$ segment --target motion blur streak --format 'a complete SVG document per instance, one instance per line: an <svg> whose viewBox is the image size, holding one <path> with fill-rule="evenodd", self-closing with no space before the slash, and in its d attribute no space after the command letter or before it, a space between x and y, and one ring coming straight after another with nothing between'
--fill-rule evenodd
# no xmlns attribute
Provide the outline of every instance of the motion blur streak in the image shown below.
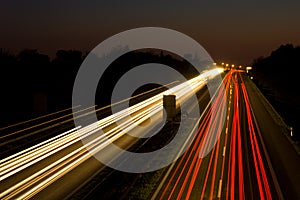
<svg viewBox="0 0 300 200"><path fill-rule="evenodd" d="M59 157L48 165L44 167L39 171L33 172L21 181L4 190L0 195L0 199L29 199L48 186L69 172L88 159L94 154L104 149L107 145L123 136L127 132L131 131L139 124L145 121L150 117L163 112L162 101L163 95L171 94L175 94L178 102L182 103L187 100L206 84L208 79L211 79L223 72L223 69L216 68L212 70L207 71L192 79L183 83L177 85L166 91L152 97L142 102L132 106L84 127L77 127L52 138L6 158L0 161L0 180L3 181L14 176L33 165L41 162L52 156L56 153L61 152L82 139L86 138L90 139L88 143L81 146L65 155ZM107 130L99 137L93 138L93 135L103 129ZM114 126L116 122L119 126ZM25 129L29 130L30 128Z"/></svg>
<svg viewBox="0 0 300 200"><path fill-rule="evenodd" d="M254 129L253 119L252 115L248 96L244 84L242 84L243 93L245 100L248 119L249 129L251 141L252 152L254 160L256 164L255 165L256 174L259 186L260 196L261 199L265 199L265 197L268 199L272 199L272 198L269 185L267 178L266 172L265 171L265 167L262 161L261 153L259 147L256 136L256 133ZM260 169L258 169L258 163ZM263 187L262 185L262 181L264 185Z"/></svg>
<svg viewBox="0 0 300 200"><path fill-rule="evenodd" d="M238 199L242 200L256 198L261 199L280 199L278 184L271 172L271 164L267 158L267 152L262 148L263 142L259 136L259 129L255 123L254 114L251 107L246 87L244 81L246 79L245 74L242 70L230 70L225 75L223 79L223 87L218 90L213 103L212 103L200 122L198 130L194 140L190 147L174 165L172 171L165 176L163 186L156 193L161 200L166 199ZM201 156L205 149L212 141L214 134L208 131L211 129L222 132L219 139L209 154L205 157ZM224 127L220 126L219 120L225 115L226 119ZM211 123L209 123L214 109L217 115Z"/></svg>

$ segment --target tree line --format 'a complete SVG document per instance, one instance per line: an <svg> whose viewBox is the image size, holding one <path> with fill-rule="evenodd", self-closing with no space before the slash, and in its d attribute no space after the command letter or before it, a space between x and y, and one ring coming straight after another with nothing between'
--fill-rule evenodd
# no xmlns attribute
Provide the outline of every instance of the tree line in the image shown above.
<svg viewBox="0 0 300 200"><path fill-rule="evenodd" d="M54 58L52 59L47 55L39 53L37 49L26 49L14 54L4 49L0 49L0 78L1 92L0 109L1 123L4 124L15 122L23 119L50 112L61 108L62 110L66 106L70 106L71 96L73 83L77 72L86 54L84 54L80 51L76 50L58 50Z"/></svg>
<svg viewBox="0 0 300 200"><path fill-rule="evenodd" d="M264 94L279 113L283 118L287 124L289 126L293 127L295 134L294 140L300 141L300 98L299 81L300 57L300 46L295 46L292 44L285 44L280 46L275 50L271 52L269 56L263 57L258 58L253 61L253 76L255 81Z"/></svg>
<svg viewBox="0 0 300 200"><path fill-rule="evenodd" d="M15 54L0 48L0 83L1 87L0 114L0 126L9 124L34 117L63 109L72 107L72 95L73 85L78 71L82 63L88 54L77 50L58 50L52 59L47 55L39 53L37 49L25 49ZM105 76L99 80L97 93L95 99L99 107L110 104L111 93L119 78L128 71L136 66L147 63L159 63L171 66L189 78L195 75L196 72L190 63L169 52L164 52L160 50L142 49L144 50L129 52L116 59L108 68L105 72Z"/></svg>

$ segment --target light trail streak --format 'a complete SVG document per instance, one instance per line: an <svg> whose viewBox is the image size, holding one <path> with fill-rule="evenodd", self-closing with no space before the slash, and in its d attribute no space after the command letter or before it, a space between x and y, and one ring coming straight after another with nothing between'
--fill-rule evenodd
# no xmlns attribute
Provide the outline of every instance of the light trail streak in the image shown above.
<svg viewBox="0 0 300 200"><path fill-rule="evenodd" d="M172 181L179 170L181 164L182 165L184 163L184 167L182 168L186 169L188 162L185 162L184 161L187 156L187 160L190 160L191 156L192 156L194 151L196 151L196 149L198 145L193 145L192 150L188 152L188 151L185 152L183 156L180 160L179 163L176 168L175 171L170 179L170 180L164 190L161 196L161 198L165 195L166 191L169 187ZM172 191L171 192L170 197L171 197L181 178L184 172L182 169L179 175L179 176L176 181ZM195 144L198 144L200 141L201 137L197 134L197 136L195 140ZM205 115L204 120L203 120L205 125L206 122L209 122L209 115ZM198 133L202 133L204 126L199 126L198 130L197 131Z"/></svg>
<svg viewBox="0 0 300 200"><path fill-rule="evenodd" d="M230 179L228 179L230 182L230 199L235 199L235 184L236 164L238 164L238 174L237 172L238 178L238 189L239 199L244 199L244 184L243 174L242 153L241 135L240 116L240 106L239 108L240 102L240 98L239 94L240 94L238 79L237 75L235 73L234 80L234 97L233 95L234 101L233 121L232 128L232 140L230 153L231 157L230 164L231 168L230 169Z"/></svg>
<svg viewBox="0 0 300 200"><path fill-rule="evenodd" d="M241 131L239 117L237 119L238 128L237 126L237 140L238 144L237 148L238 154L238 166L239 182L239 199L245 199L244 192L244 184L243 167L243 160L242 155L243 155L241 139Z"/></svg>
<svg viewBox="0 0 300 200"><path fill-rule="evenodd" d="M226 160L225 156L226 154L226 147L228 139L228 132L229 126L230 112L228 111L227 113L225 135L224 148L222 162L221 172L219 184L218 193L217 198L220 199L221 197L222 185L224 177L225 164ZM229 90L231 90L231 86L232 72L229 72L228 76L224 77L226 78L225 84L226 82L226 92L229 93L230 93ZM228 106L230 109L231 105L231 102L232 94L229 94L229 99ZM227 195L226 196L227 198Z"/></svg>
<svg viewBox="0 0 300 200"><path fill-rule="evenodd" d="M78 141L82 138L88 136L87 133L84 137L80 134L78 134L82 137L78 137L77 132L72 135L68 135L64 138L54 137L58 140L53 145L49 143L53 138L26 150L25 151L29 151L29 149L37 148L37 146L42 146L38 149L35 149L35 152L31 151L27 153L27 156L22 155L21 157L17 155L26 153L24 151L16 154L7 158L0 162L7 162L0 166L0 181L35 163L45 158L40 156L47 152L52 151L46 156L49 156L66 147ZM141 105L145 106L155 102L161 99L161 97L157 95L157 96L130 108L132 108L119 112L118 115L113 115L98 122L98 125L102 125L105 124L106 126L110 125L116 121L121 119L127 113L131 114L141 109ZM183 96L182 90L190 86L185 83L184 88L177 87L173 90L181 92L179 98ZM53 148L57 147L57 143L61 144L68 143L60 148L53 152ZM7 174L3 176L8 170L11 171L16 168L19 170L16 170L11 173ZM19 166L27 162L31 160L35 160L29 164L24 165L21 167ZM15 157L16 162L11 161L6 161L10 158ZM89 130L84 129L83 133ZM160 102L157 106L161 106ZM94 124L87 127L94 126ZM5 167L1 166L5 164ZM192 82L195 83L195 81ZM100 127L103 128L105 127Z"/></svg>
<svg viewBox="0 0 300 200"><path fill-rule="evenodd" d="M235 188L235 175L236 157L236 133L237 119L239 116L237 112L238 96L238 84L235 79L234 84L234 106L235 106L234 110L234 114L232 132L232 136L231 151L231 160L230 167L231 165L230 172L230 199L233 200L234 200ZM235 77L236 79L236 76Z"/></svg>
<svg viewBox="0 0 300 200"><path fill-rule="evenodd" d="M173 185L170 193L166 199L173 199L174 197L177 199L181 199L184 194L184 199L189 199L191 194L198 174L203 160L202 157L209 145L212 145L213 139L213 134L208 134L212 130L216 130L217 132L221 132L222 128L218 120L222 118L226 110L225 107L226 101L225 94L226 88L220 86L220 90L217 95L214 99L213 104L207 112L199 126L198 133L196 136L195 142L193 144L190 148L191 149L187 155L187 151L179 161L178 160L179 164L177 166L165 188L162 192L160 199L164 199L164 197L171 183L175 181L174 185ZM213 112L217 113L217 119L209 123L211 119L211 113ZM219 151L219 148L213 148L211 154L211 160L214 158L215 152ZM175 195L175 190L179 189L179 193ZM175 180L175 174L179 174L176 180ZM216 166L214 172L216 177ZM184 166L180 171L180 166ZM207 172L206 176L208 177L209 173ZM203 189L204 191L206 187L204 185ZM182 183L179 185L180 181ZM183 177L184 172L185 176ZM210 126L206 125L210 124ZM217 145L218 147L219 141Z"/></svg>
<svg viewBox="0 0 300 200"><path fill-rule="evenodd" d="M93 138L87 143L55 161L41 170L33 174L4 191L0 194L0 198L7 199L11 198L22 199L27 199L33 196L58 179L88 159L94 154L102 150L112 142L122 137L125 133L133 130L136 126L150 117L162 112L162 95L175 94L179 102L182 103L189 99L191 95L205 85L207 79L212 78L223 71L219 69L215 69L202 74L188 81L178 85L170 89L144 101L91 124L85 127L78 127L50 139L4 159L0 161L0 180L3 181L15 174L52 155L68 147L84 138L88 138L94 134L106 128L108 130L99 137ZM118 122L118 126L113 127L114 122Z"/></svg>
<svg viewBox="0 0 300 200"><path fill-rule="evenodd" d="M191 181L188 187L188 192L186 196L188 199L194 186L197 175L198 174L203 160L204 154L208 149L207 148L212 145L214 145L211 143L215 142L212 138L217 135L221 132L222 126L221 128L222 123L218 123L218 118L222 118L224 110L224 104L226 101L224 93L224 89L223 85L222 85L215 100L212 105L211 111L208 115L212 114L210 113L212 112L217 113L216 119L213 120L211 124L210 122L208 127L204 123L205 128L201 143L200 144L196 153L201 158L198 158L196 163L195 166L194 171L191 178ZM217 150L216 147L212 149L211 158L213 157L215 151L217 152L219 148L218 149L219 144L218 146L219 140L217 143ZM213 130L217 132L217 134L216 135L212 134L211 135L211 130ZM207 177L209 172L210 167L207 171ZM187 178L184 179L187 180ZM185 185L182 186L185 187Z"/></svg>
<svg viewBox="0 0 300 200"><path fill-rule="evenodd" d="M51 113L49 113L49 114L38 117L24 121L14 124L6 126L7 127L2 127L1 126L0 131L2 131L6 129L10 128L24 124L34 121L44 118L58 114L66 111L80 107L80 105L79 105L77 106L76 106L69 108L61 110Z"/></svg>
<svg viewBox="0 0 300 200"><path fill-rule="evenodd" d="M254 122L254 118L246 88L239 70L230 70L223 79L224 89L218 91L215 99L217 103L211 106L199 124L199 128L195 139L188 151L177 161L175 169L169 173L170 177L162 191L159 199L206 199L237 199L242 200L246 199L245 192L245 187L249 184L258 189L249 192L254 192L253 195L260 199L272 199L273 197L270 186L270 181L267 176L268 170L266 166L270 166L267 155L263 155L258 139L258 134ZM209 132L209 126L214 130L222 129L219 124L219 120L226 112L227 110L226 121L224 131L208 156L202 158L205 151L201 146L207 147L212 141L212 136ZM244 178L246 171L243 166L245 161L244 155L247 151L247 149L251 150L249 155L253 158L249 164L249 168L253 166L253 171L248 171L250 175L248 180ZM218 116L213 119L212 123L209 123L211 112L217 112ZM249 144L242 140L242 136L249 139ZM229 98L223 100L225 92ZM241 123L242 119L246 119L246 123ZM265 166L265 159L266 159L268 165ZM276 190L276 183L273 182ZM273 179L274 182L273 174L271 174Z"/></svg>
<svg viewBox="0 0 300 200"><path fill-rule="evenodd" d="M209 198L212 199L213 197L215 185L216 179L217 170L219 155L220 143L220 139L219 139L216 145L216 152L214 157L215 161L214 159L214 165L212 175L212 185L211 183ZM221 123L218 123L219 127L218 125L218 132L221 132L223 127L220 126ZM225 113L224 108L225 110L225 106L221 106L221 108L224 110L220 113L224 114Z"/></svg>
<svg viewBox="0 0 300 200"><path fill-rule="evenodd" d="M5 136L0 136L0 140L1 139L17 134L22 132L25 131L38 127L40 127L40 126L48 124L52 122L57 121L60 119L66 118L66 117L74 115L72 114L74 113L70 113L65 115L64 115L60 117L58 117L54 119L49 120L45 122L40 123L26 128L19 130L9 134L3 135ZM85 111L94 107L96 106L92 106L75 112L76 113L80 112Z"/></svg>
<svg viewBox="0 0 300 200"><path fill-rule="evenodd" d="M268 199L272 199L272 197L267 177L264 165L262 159L261 154L258 143L256 137L256 132L255 132L253 120L252 113L250 106L250 104L247 92L244 86L242 84L242 88L246 104L247 113L249 126L250 137L251 141L252 153L255 163L255 167L256 175L258 182L259 190L260 194L260 198L263 199L267 198ZM264 186L261 185L263 184Z"/></svg>

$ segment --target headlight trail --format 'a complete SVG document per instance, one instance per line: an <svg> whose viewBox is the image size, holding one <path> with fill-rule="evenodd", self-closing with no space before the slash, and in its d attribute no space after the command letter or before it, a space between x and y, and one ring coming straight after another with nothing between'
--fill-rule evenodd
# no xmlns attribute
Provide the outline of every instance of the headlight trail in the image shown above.
<svg viewBox="0 0 300 200"><path fill-rule="evenodd" d="M70 153L61 157L57 160L40 170L32 174L18 183L1 192L0 199L8 199L12 198L19 199L27 199L33 196L58 179L88 159L94 154L102 150L112 142L118 139L128 132L132 131L139 124L143 122L152 116L162 114L163 110L162 105L162 95L175 94L178 102L183 103L192 95L206 84L206 80L213 78L224 71L221 69L213 69L202 74L192 79L173 87L170 89L132 106L84 127L77 127L36 145L1 160L0 163L0 181L4 181L10 177L27 168L59 152L84 138L89 139L89 142L74 150ZM94 134L104 129L106 130L100 137L92 138ZM117 121L118 126L114 125Z"/></svg>

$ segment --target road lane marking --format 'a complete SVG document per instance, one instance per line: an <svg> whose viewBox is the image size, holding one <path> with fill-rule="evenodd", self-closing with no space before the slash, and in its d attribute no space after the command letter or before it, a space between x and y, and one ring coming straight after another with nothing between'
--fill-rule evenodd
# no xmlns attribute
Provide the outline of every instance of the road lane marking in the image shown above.
<svg viewBox="0 0 300 200"><path fill-rule="evenodd" d="M222 184L222 179L220 179L219 184L218 193L217 197L220 198L221 198L221 194Z"/></svg>

